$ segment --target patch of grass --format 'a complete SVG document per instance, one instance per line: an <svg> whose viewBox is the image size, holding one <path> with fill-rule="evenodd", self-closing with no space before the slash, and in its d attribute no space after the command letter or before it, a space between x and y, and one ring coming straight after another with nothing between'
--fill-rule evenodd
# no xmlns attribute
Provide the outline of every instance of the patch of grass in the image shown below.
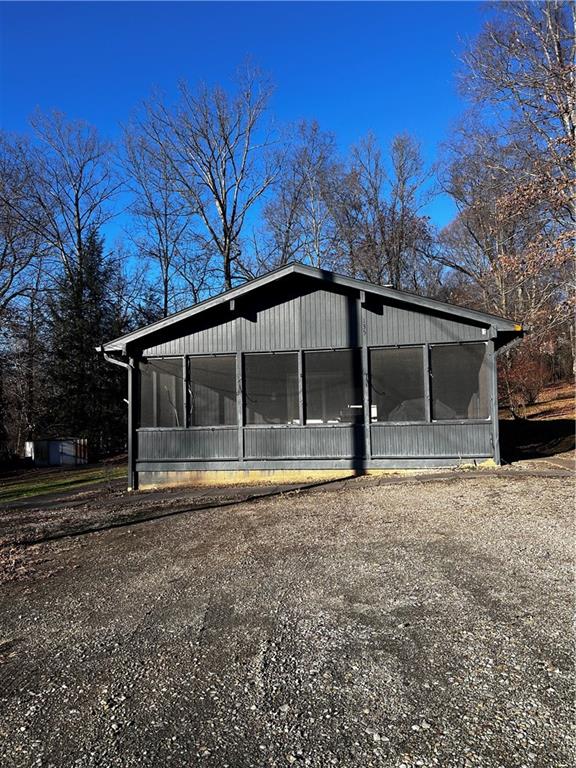
<svg viewBox="0 0 576 768"><path fill-rule="evenodd" d="M74 490L104 481L108 481L125 477L127 471L125 466L109 468L84 469L67 471L59 470L52 472L43 472L35 476L31 473L28 477L15 481L3 483L0 489L0 503L6 503L41 495L69 490Z"/></svg>

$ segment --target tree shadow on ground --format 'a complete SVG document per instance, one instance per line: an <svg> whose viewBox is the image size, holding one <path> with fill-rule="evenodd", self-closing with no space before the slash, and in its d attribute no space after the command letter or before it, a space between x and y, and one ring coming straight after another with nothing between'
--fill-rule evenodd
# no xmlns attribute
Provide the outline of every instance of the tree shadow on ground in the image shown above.
<svg viewBox="0 0 576 768"><path fill-rule="evenodd" d="M501 453L504 461L509 462L531 459L544 458L567 452L575 449L575 420L567 419L534 420L526 419L500 420L500 433Z"/></svg>

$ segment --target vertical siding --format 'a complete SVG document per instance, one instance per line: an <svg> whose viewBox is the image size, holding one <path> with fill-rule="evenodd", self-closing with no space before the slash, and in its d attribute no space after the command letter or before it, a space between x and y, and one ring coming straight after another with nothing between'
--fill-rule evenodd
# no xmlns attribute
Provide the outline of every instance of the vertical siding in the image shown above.
<svg viewBox="0 0 576 768"><path fill-rule="evenodd" d="M246 459L273 458L297 459L302 458L350 458L363 452L363 426L331 426L309 426L302 428L245 428L245 455Z"/></svg>
<svg viewBox="0 0 576 768"><path fill-rule="evenodd" d="M372 459L451 458L482 457L493 455L491 423L470 424L371 425ZM363 426L309 426L302 428L244 428L245 458L249 460L266 459L332 459L351 458L362 455L364 445ZM138 430L136 434L136 461L222 460L238 458L237 428L217 429L187 429Z"/></svg>
<svg viewBox="0 0 576 768"><path fill-rule="evenodd" d="M482 328L467 322L432 314L428 312L420 311L416 308L411 309L392 305L372 305L366 307L367 335L367 342L369 346L383 346L395 344L406 344L427 342L434 343L458 341L486 340L487 336L482 333Z"/></svg>
<svg viewBox="0 0 576 768"><path fill-rule="evenodd" d="M269 458L273 459L326 458L350 458L363 453L363 427L350 425L337 427L311 426L304 428L245 428L245 458L250 459ZM141 461L202 460L237 459L238 455L237 428L223 429L186 429L138 430L136 438L136 459Z"/></svg>
<svg viewBox="0 0 576 768"><path fill-rule="evenodd" d="M268 302L238 303L235 317L229 317L231 310L223 308L219 315L214 314L214 324L204 328L200 323L206 323L206 319L198 318L198 329L191 333L188 328L182 335L142 349L146 356L299 349L300 345L300 327L302 347L306 349L358 346L358 327L354 292L344 293L336 290L318 289L301 295L284 298L271 295ZM482 327L466 321L389 303L385 304L371 300L365 308L368 346L486 340L488 335L482 333Z"/></svg>
<svg viewBox="0 0 576 768"><path fill-rule="evenodd" d="M137 461L172 460L183 460L236 459L238 455L237 429L233 427L224 429L178 429L138 430L136 434L136 457Z"/></svg>
<svg viewBox="0 0 576 768"><path fill-rule="evenodd" d="M491 423L453 424L377 425L371 425L372 453L373 458L465 457L482 456L491 456L493 452L491 432L492 428Z"/></svg>
<svg viewBox="0 0 576 768"><path fill-rule="evenodd" d="M165 342L144 348L142 354L145 356L166 355L200 354L228 352L236 351L236 342L237 326L241 318L234 318L199 330L193 333L188 333Z"/></svg>
<svg viewBox="0 0 576 768"><path fill-rule="evenodd" d="M242 351L281 350L297 348L299 344L298 331L300 298L293 299L260 309L251 316L238 318L241 328Z"/></svg>
<svg viewBox="0 0 576 768"><path fill-rule="evenodd" d="M345 347L349 345L350 333L351 328L357 327L357 319L350 314L355 311L355 303L353 294L346 295L326 290L319 290L303 296L301 305L302 309L302 347L307 348L318 348ZM353 345L358 345L357 338Z"/></svg>

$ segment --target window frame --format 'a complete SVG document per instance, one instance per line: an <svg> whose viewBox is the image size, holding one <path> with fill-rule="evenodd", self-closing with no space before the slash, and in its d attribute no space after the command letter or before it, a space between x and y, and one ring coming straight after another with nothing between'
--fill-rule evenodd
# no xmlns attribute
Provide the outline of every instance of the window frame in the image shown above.
<svg viewBox="0 0 576 768"><path fill-rule="evenodd" d="M362 426L368 429L373 426L413 426L429 424L450 425L484 424L493 422L491 401L494 396L490 379L489 340L470 340L468 341L409 343L367 346L367 370L362 361L362 346L351 347L345 346L253 351L249 350L202 353L144 356L138 359L136 367L138 375L136 417L138 431L187 430L242 430L246 428L255 429L348 428ZM310 424L306 422L307 404L306 399L305 353L350 351L356 350L362 366L361 376L367 376L368 398L368 414L354 423ZM431 351L433 347L465 346L471 344L484 344L488 397L488 418L433 419L432 414L432 380ZM424 393L426 418L421 421L372 421L370 417L372 402L372 350L386 349L421 348L423 357ZM265 424L247 424L246 419L246 390L245 359L247 355L281 355L296 354L297 363L299 423ZM194 358L235 357L237 422L233 425L191 426L189 405L190 365ZM182 376L184 417L182 426L162 427L140 427L141 372L139 365L142 361L149 362L178 359L182 360Z"/></svg>
<svg viewBox="0 0 576 768"><path fill-rule="evenodd" d="M219 352L215 353L198 353L188 354L184 356L186 361L185 378L185 420L186 424L185 428L189 430L236 430L244 426L243 420L239 423L238 416L238 401L239 391L243 393L243 389L239 389L238 354L235 352ZM216 358L218 357L228 357L234 359L235 381L235 395L236 423L231 425L192 425L190 407L191 361L198 358Z"/></svg>
<svg viewBox="0 0 576 768"><path fill-rule="evenodd" d="M255 429L276 429L299 428L306 425L302 425L302 349L285 349L281 350L263 350L251 351L249 350L241 352L241 401L242 421L237 427ZM252 424L247 422L246 383L246 356L268 356L295 355L297 359L298 408L298 415L299 423L287 422L275 424Z"/></svg>
<svg viewBox="0 0 576 768"><path fill-rule="evenodd" d="M352 346L301 348L298 352L301 360L302 412L302 426L313 428L348 428L365 426L364 380L365 373L362 358L362 345ZM357 421L348 422L316 423L308 423L307 418L308 405L306 395L306 374L305 355L313 353L329 353L332 352L350 352L357 354L361 369L360 374L360 390L362 406L362 414Z"/></svg>
<svg viewBox="0 0 576 768"><path fill-rule="evenodd" d="M381 349L422 348L424 359L424 378L425 420L421 421L369 421L369 426L415 426L429 424L449 425L484 424L492 422L492 413L489 402L488 407L488 418L452 419L433 419L432 414L432 384L431 349L437 347L456 346L460 347L472 344L483 344L485 348L485 361L489 363L486 359L489 349L488 341L480 340L469 341L411 343L403 344L368 346L368 385L371 408L372 402L372 378L371 351ZM488 380L488 388L490 391L490 384Z"/></svg>
<svg viewBox="0 0 576 768"><path fill-rule="evenodd" d="M188 420L187 397L188 382L187 377L188 372L186 355L181 354L179 355L165 355L143 356L138 359L135 366L137 371L136 404L135 412L137 425L136 431L165 431L182 430L187 428ZM179 358L182 362L183 409L183 424L180 426L148 426L144 427L140 425L141 419L141 392L142 380L141 376L142 372L140 366L142 362L146 363L165 360L178 360ZM153 409L155 417L155 421L157 421L157 405L156 398L154 398Z"/></svg>
<svg viewBox="0 0 576 768"><path fill-rule="evenodd" d="M397 426L408 425L418 425L430 423L430 397L429 374L429 357L426 343L408 343L410 344L381 345L368 347L368 380L369 402L370 411L369 416L369 425ZM422 351L423 359L423 365L422 369L423 377L425 418L422 420L398 421L386 421L378 419L373 422L371 418L372 398L372 351L383 350L408 349L418 349L419 347Z"/></svg>
<svg viewBox="0 0 576 768"><path fill-rule="evenodd" d="M492 412L491 401L493 397L492 388L488 366L491 362L488 360L489 342L481 340L475 340L473 341L441 342L431 343L427 344L428 354L429 387L428 392L428 397L430 413L430 423L447 425L454 424L462 425L471 424L484 424L492 422ZM486 365L486 382L488 393L488 399L487 406L488 416L485 418L474 417L470 418L464 418L460 417L453 419L435 419L432 417L433 391L433 377L431 359L431 352L433 347L461 347L471 345L484 345L484 356L482 366Z"/></svg>

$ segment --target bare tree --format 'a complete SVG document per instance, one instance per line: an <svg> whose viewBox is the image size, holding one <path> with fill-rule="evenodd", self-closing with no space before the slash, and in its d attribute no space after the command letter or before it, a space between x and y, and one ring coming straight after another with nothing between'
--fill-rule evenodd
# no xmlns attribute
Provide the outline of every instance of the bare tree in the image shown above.
<svg viewBox="0 0 576 768"><path fill-rule="evenodd" d="M187 204L178 192L166 154L155 150L146 136L139 132L137 126L130 126L125 133L123 163L126 172L127 182L133 194L131 209L135 224L133 239L139 255L151 263L153 272L160 275L160 304L163 317L178 308L179 299L189 297L194 302L198 301L205 284L209 261L200 248L195 248L191 213Z"/></svg>
<svg viewBox="0 0 576 768"><path fill-rule="evenodd" d="M81 121L67 121L59 111L47 115L37 112L31 121L36 140L22 160L27 163L30 182L25 206L19 200L7 202L26 227L43 241L44 245L60 262L66 276L71 279L82 274L85 240L89 231L99 229L113 215L108 205L120 188L120 181L116 178L111 165L111 146L99 138L96 129Z"/></svg>
<svg viewBox="0 0 576 768"><path fill-rule="evenodd" d="M425 169L417 142L409 135L398 135L392 142L389 163L385 162L382 152L374 135L369 133L352 151L349 170L333 198L334 215L338 224L339 242L346 247L349 270L373 282L418 290L420 286L419 274L431 243L431 235L428 219L420 212L426 200L425 190L431 174Z"/></svg>
<svg viewBox="0 0 576 768"><path fill-rule="evenodd" d="M330 205L330 189L338 184L341 171L336 155L335 139L332 134L322 131L316 121L311 123L301 122L290 131L282 158L281 170L275 185L275 194L265 207L263 213L264 225L260 243L256 248L260 267L269 268L297 260L319 267L333 267L336 253L334 239L336 229Z"/></svg>
<svg viewBox="0 0 576 768"><path fill-rule="evenodd" d="M540 348L565 349L574 344L572 317L575 302L574 269L574 227L576 223L576 133L575 92L576 18L573 4L561 2L509 2L495 5L491 16L465 56L463 83L465 92L472 100L473 110L451 141L443 182L460 209L456 221L442 234L443 246L439 253L442 262L466 277L479 289L476 303L499 313L513 315L531 326L531 356Z"/></svg>
<svg viewBox="0 0 576 768"><path fill-rule="evenodd" d="M299 228L300 250L303 260L317 267L333 268L335 264L335 256L334 241L336 229L330 205L330 189L339 183L341 170L335 156L335 138L330 134L321 132L316 122L309 126L304 124L299 127L300 143L293 159L297 182L296 192L300 195Z"/></svg>
<svg viewBox="0 0 576 768"><path fill-rule="evenodd" d="M572 224L576 223L575 165L576 155L576 6L572 3L547 0L544 2L509 2L497 4L492 18L488 21L479 37L466 53L463 80L465 92L479 105L496 106L502 117L500 134L531 162L524 162L525 173L518 179L517 201L545 200L552 212L569 216Z"/></svg>
<svg viewBox="0 0 576 768"><path fill-rule="evenodd" d="M271 138L263 132L262 124L271 92L270 84L257 73L248 69L240 79L236 95L230 96L220 87L210 89L203 85L193 92L185 82L180 87L180 100L175 109L169 108L157 97L147 105L145 119L141 125L150 147L170 169L170 177L188 207L189 215L199 218L203 226L205 251L216 251L219 257L225 288L231 288L241 251L241 234L249 212L273 182L277 171L267 152Z"/></svg>
<svg viewBox="0 0 576 768"><path fill-rule="evenodd" d="M0 323L11 305L29 293L31 268L34 262L39 262L43 254L42 244L36 232L29 227L18 211L24 211L27 220L34 219L36 214L31 208L29 194L31 180L28 161L22 162L23 152L25 157L26 147L3 136L0 140Z"/></svg>
<svg viewBox="0 0 576 768"><path fill-rule="evenodd" d="M390 181L390 203L389 207L390 227L390 242L389 255L391 282L398 287L403 283L405 287L418 288L419 262L429 256L432 238L428 218L422 214L422 207L430 200L431 191L429 184L432 175L431 170L426 168L422 158L420 146L416 140L408 134L400 134L393 139L391 150L392 175Z"/></svg>
<svg viewBox="0 0 576 768"><path fill-rule="evenodd" d="M5 319L3 326L7 337L0 352L0 370L3 380L5 415L1 420L5 426L7 443L11 453L22 454L25 440L31 439L38 428L46 409L46 381L47 355L45 290L46 286L40 261L34 261L27 272L27 282L26 291L16 306Z"/></svg>
<svg viewBox="0 0 576 768"><path fill-rule="evenodd" d="M514 187L525 156L518 157L514 146L500 143L495 135L475 128L454 138L449 162L442 177L443 186L456 203L459 212L455 220L441 233L441 246L435 255L444 265L464 275L475 284L479 292L477 303L485 309L504 315L514 315L541 332L565 321L566 303L570 283L567 268L571 260L569 249L558 249L557 227L551 227L545 209L530 206L521 211L511 211L503 202Z"/></svg>

